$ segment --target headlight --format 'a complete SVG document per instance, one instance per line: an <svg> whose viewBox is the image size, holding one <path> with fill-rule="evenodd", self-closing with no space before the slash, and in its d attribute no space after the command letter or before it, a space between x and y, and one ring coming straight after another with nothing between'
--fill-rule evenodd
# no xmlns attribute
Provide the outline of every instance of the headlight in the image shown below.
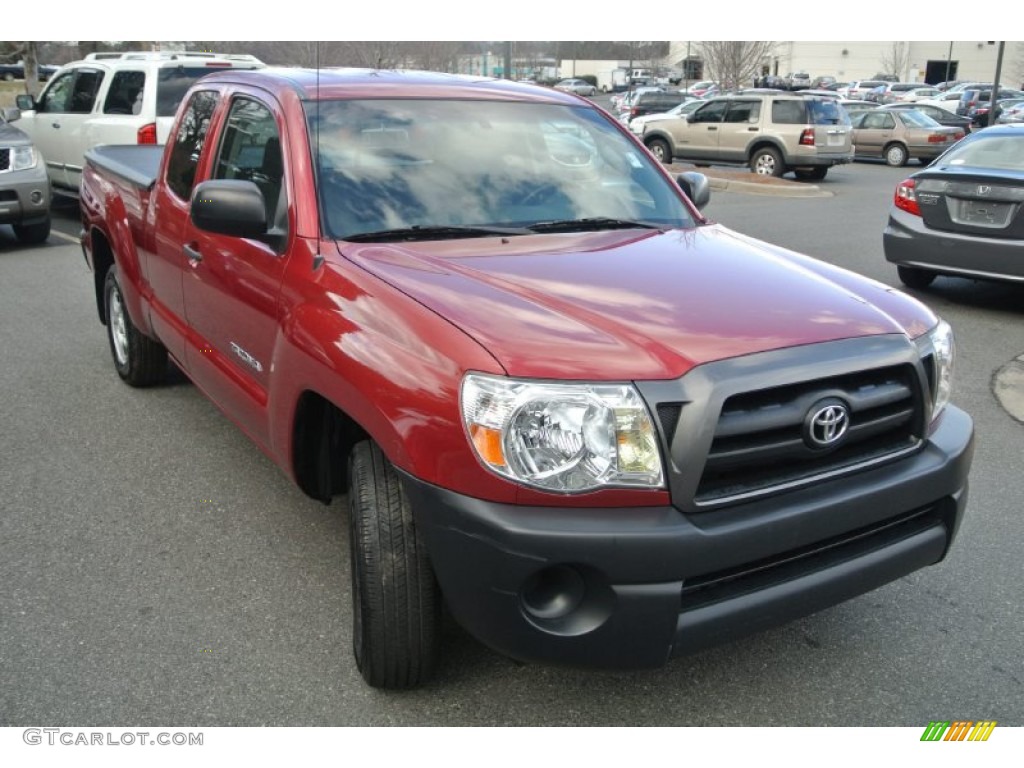
<svg viewBox="0 0 1024 768"><path fill-rule="evenodd" d="M605 487L664 488L660 452L654 427L643 401L632 385L576 384L525 381L467 373L461 388L461 408L466 431L477 455L489 469L512 480L541 489L566 493L583 492Z"/></svg>
<svg viewBox="0 0 1024 768"><path fill-rule="evenodd" d="M11 170L14 171L29 169L34 167L37 161L36 154L33 147L29 146L25 147L14 147L11 151Z"/></svg>
<svg viewBox="0 0 1024 768"><path fill-rule="evenodd" d="M954 339L952 329L948 323L940 320L936 327L930 331L929 335L934 353L935 375L933 385L933 401L932 420L936 419L949 402L952 388L952 374L955 351Z"/></svg>

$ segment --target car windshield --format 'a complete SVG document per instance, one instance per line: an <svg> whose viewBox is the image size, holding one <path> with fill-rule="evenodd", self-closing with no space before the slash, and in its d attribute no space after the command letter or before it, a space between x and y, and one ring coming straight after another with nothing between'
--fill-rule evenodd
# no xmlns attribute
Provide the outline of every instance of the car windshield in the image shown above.
<svg viewBox="0 0 1024 768"><path fill-rule="evenodd" d="M917 110L901 110L899 113L904 122L919 128L936 128L941 127L939 123L929 116Z"/></svg>
<svg viewBox="0 0 1024 768"><path fill-rule="evenodd" d="M962 141L941 157L941 164L957 167L997 168L1024 172L1024 135L986 135L980 132L968 140Z"/></svg>
<svg viewBox="0 0 1024 768"><path fill-rule="evenodd" d="M575 220L614 220L664 228L689 228L695 223L676 189L644 151L620 133L599 110L547 103L468 100L384 99L311 102L306 104L310 135L317 151L318 189L326 234L338 240L392 230L446 231L443 236L479 236L485 228L525 228L545 222Z"/></svg>

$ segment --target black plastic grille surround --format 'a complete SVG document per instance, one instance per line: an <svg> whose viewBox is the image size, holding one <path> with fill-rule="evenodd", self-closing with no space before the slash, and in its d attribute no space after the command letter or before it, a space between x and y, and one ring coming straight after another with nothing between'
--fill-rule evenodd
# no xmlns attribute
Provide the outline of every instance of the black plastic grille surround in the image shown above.
<svg viewBox="0 0 1024 768"><path fill-rule="evenodd" d="M0 148L0 172L7 171L10 167L10 158L11 150L8 148Z"/></svg>
<svg viewBox="0 0 1024 768"><path fill-rule="evenodd" d="M919 443L924 405L913 366L893 366L736 394L724 401L694 500L700 504L748 494L873 462L913 448ZM839 401L848 408L848 432L831 448L815 448L806 437L805 421L821 402Z"/></svg>

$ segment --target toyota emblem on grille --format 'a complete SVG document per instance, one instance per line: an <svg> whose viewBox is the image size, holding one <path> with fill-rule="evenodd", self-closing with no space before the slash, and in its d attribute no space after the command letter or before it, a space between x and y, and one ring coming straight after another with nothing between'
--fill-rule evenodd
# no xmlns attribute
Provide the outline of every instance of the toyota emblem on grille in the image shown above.
<svg viewBox="0 0 1024 768"><path fill-rule="evenodd" d="M814 449L822 449L834 447L843 439L847 432L849 425L849 412L845 402L835 398L830 398L816 403L810 408L804 422L804 439L807 445Z"/></svg>

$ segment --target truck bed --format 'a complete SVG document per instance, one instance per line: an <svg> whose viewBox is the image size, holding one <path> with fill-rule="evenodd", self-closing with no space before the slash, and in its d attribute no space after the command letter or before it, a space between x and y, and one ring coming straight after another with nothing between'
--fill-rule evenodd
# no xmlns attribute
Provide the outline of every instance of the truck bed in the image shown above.
<svg viewBox="0 0 1024 768"><path fill-rule="evenodd" d="M153 186L158 175L164 149L164 145L104 145L88 150L85 154L86 161L139 187L148 190Z"/></svg>

